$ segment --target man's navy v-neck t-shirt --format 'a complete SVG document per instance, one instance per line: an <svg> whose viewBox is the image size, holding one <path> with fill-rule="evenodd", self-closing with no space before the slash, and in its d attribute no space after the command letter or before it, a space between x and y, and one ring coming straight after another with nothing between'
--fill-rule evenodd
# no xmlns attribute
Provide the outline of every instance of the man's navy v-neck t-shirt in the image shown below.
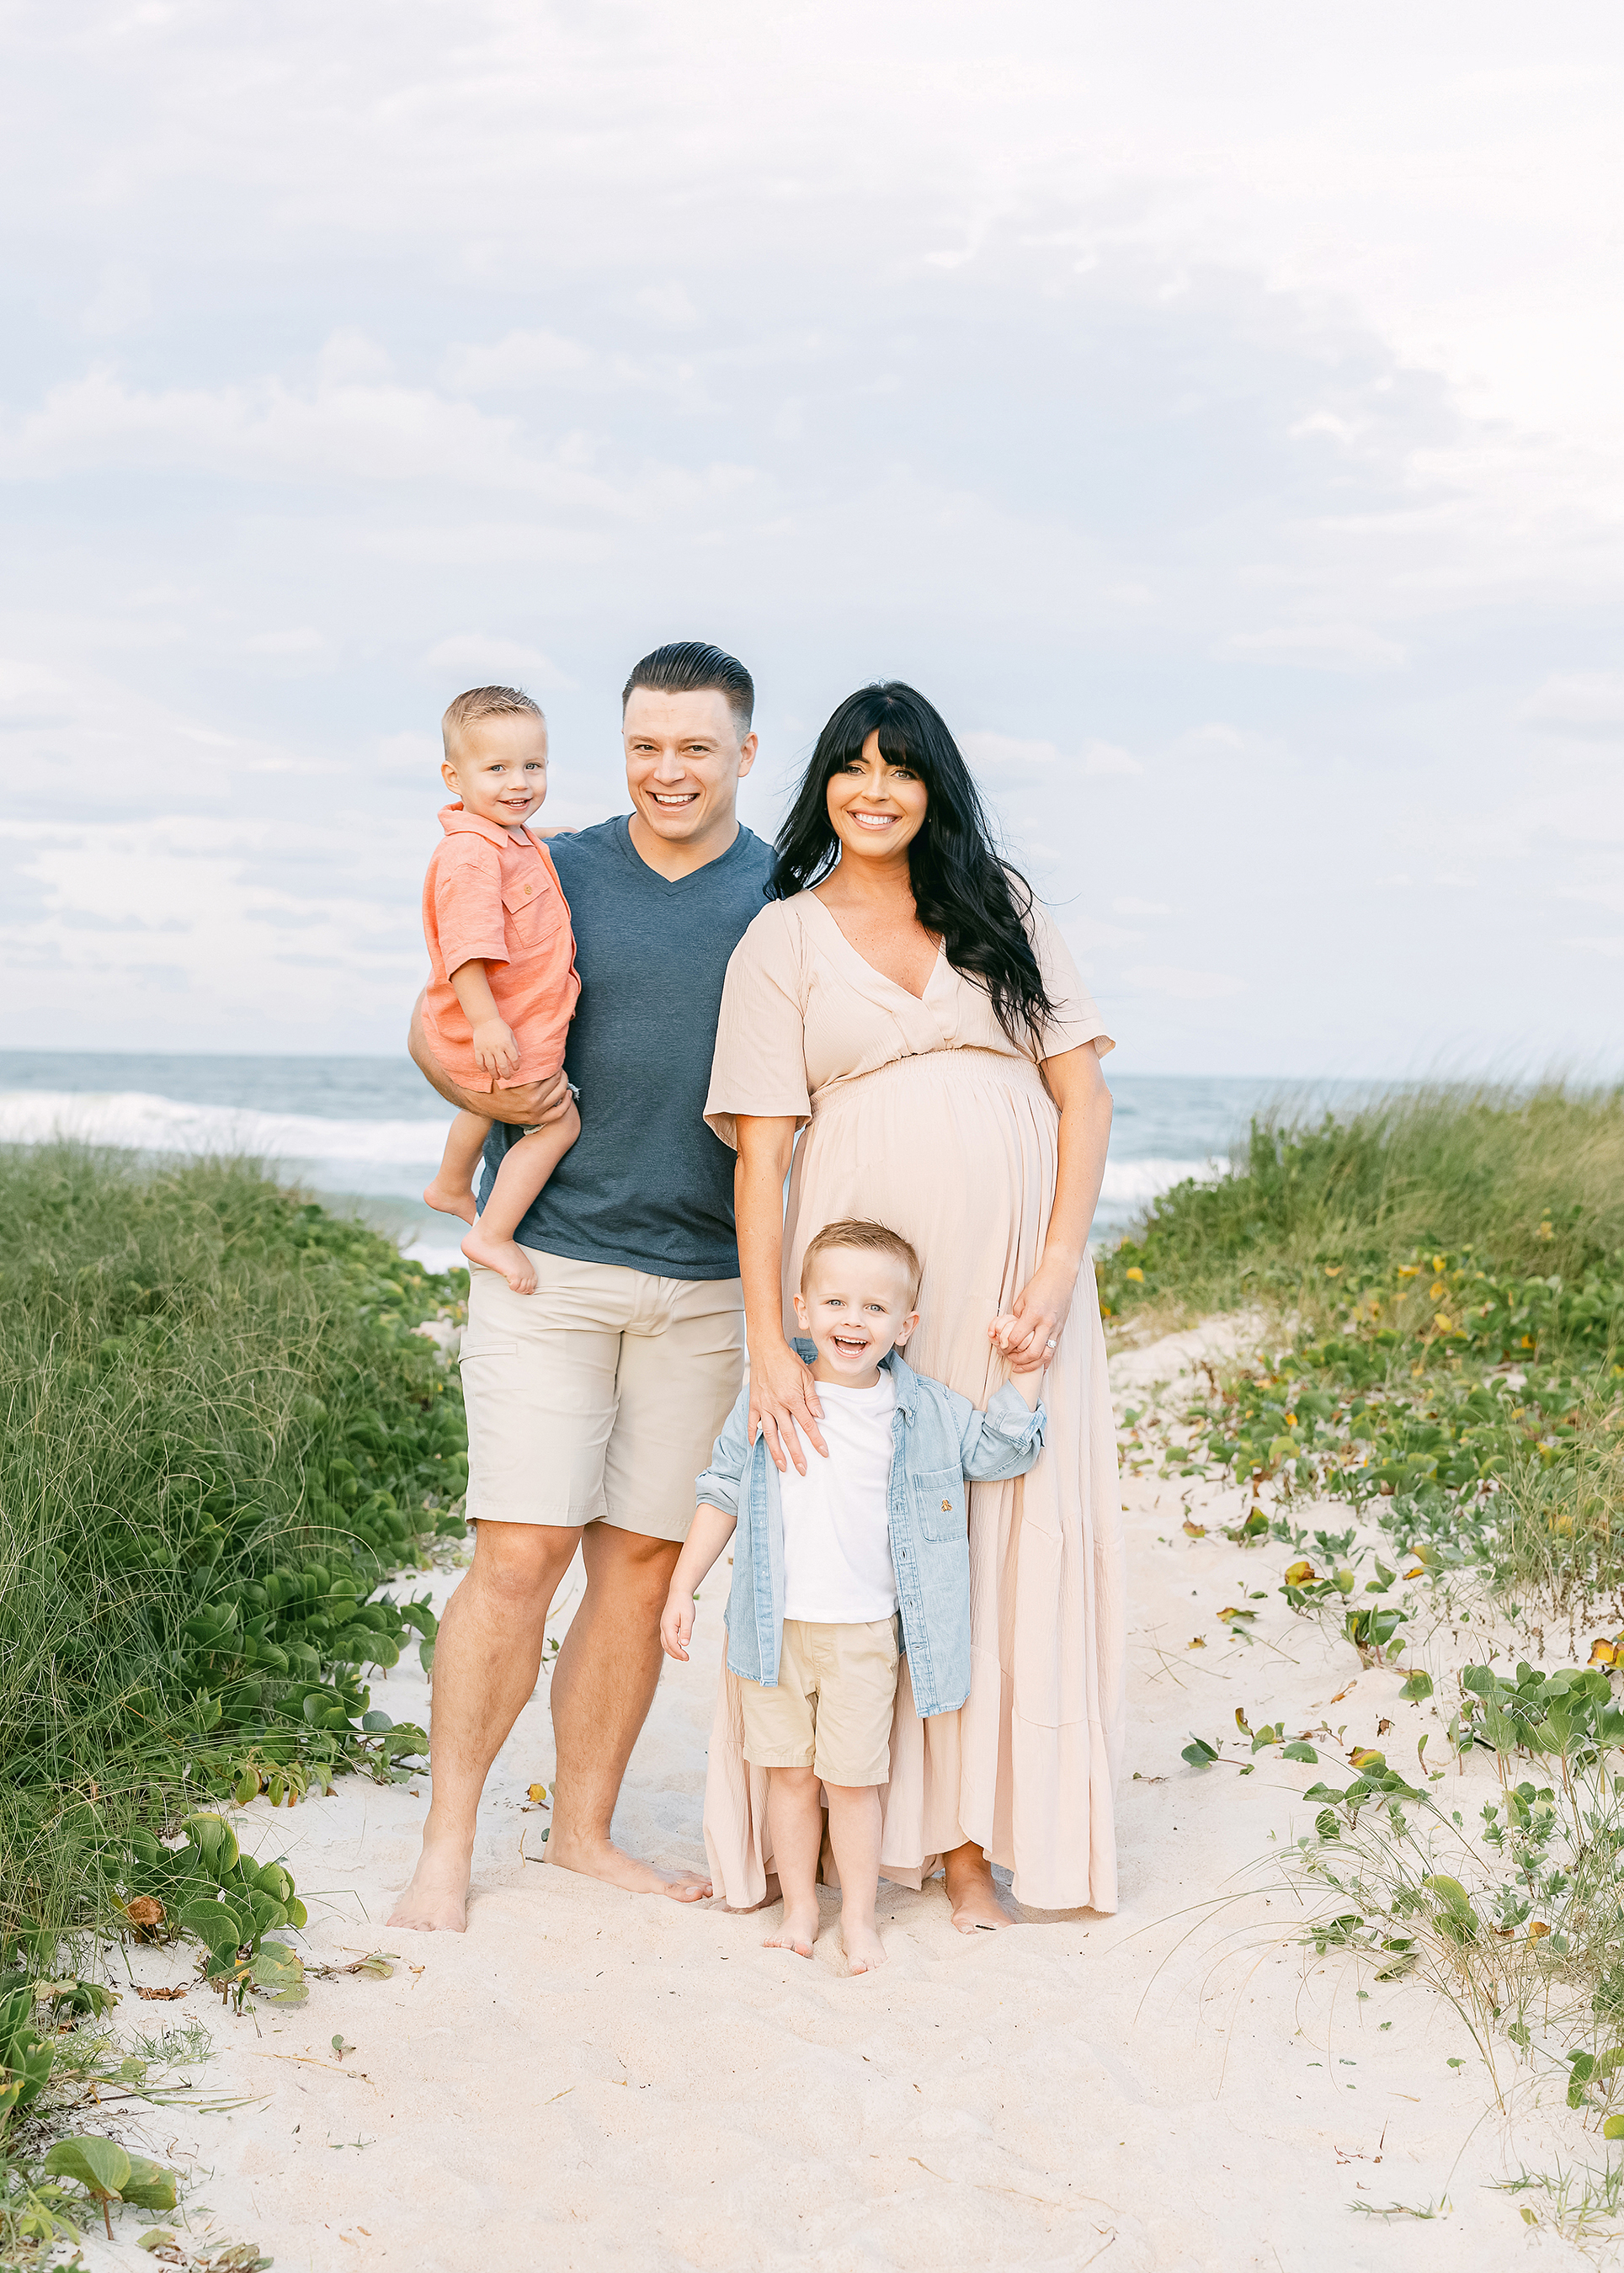
<svg viewBox="0 0 1624 2273"><path fill-rule="evenodd" d="M631 842L628 817L622 816L548 843L572 915L582 994L567 1043L566 1070L579 1090L582 1132L516 1229L519 1242L545 1253L689 1280L725 1279L739 1275L733 1204L734 1155L703 1122L726 968L735 946L763 904L773 850L743 826L726 853L687 876L669 881L642 859ZM485 1148L485 1199L505 1151L521 1132L496 1122Z"/></svg>

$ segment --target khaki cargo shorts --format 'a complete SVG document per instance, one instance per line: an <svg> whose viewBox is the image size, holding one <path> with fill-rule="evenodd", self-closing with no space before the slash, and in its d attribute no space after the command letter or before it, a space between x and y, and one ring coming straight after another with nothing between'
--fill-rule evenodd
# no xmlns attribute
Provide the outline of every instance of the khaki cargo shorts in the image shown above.
<svg viewBox="0 0 1624 2273"><path fill-rule="evenodd" d="M740 1280L688 1281L529 1250L538 1276L532 1294L515 1294L500 1274L474 1264L460 1360L470 1444L469 1519L575 1527L599 1521L643 1535L680 1542L686 1538L695 1512L695 1480L710 1464L714 1440L740 1392L745 1342Z"/></svg>
<svg viewBox="0 0 1624 2273"><path fill-rule="evenodd" d="M823 1782L853 1788L884 1783L890 1780L890 1743L899 1661L895 1617L870 1623L838 1624L785 1619L776 1688L746 1678L739 1682L747 1762L760 1767L812 1767Z"/></svg>

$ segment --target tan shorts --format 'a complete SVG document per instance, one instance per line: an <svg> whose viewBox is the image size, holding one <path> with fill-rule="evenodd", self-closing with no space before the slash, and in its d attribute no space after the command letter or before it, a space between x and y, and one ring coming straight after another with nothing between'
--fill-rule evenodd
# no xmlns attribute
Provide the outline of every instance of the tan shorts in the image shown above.
<svg viewBox="0 0 1624 2273"><path fill-rule="evenodd" d="M694 1487L741 1384L744 1340L740 1280L688 1281L528 1250L538 1274L533 1294L515 1294L500 1274L474 1264L460 1363L470 1430L469 1519L575 1527L599 1520L643 1535L680 1542L686 1538L695 1510Z"/></svg>
<svg viewBox="0 0 1624 2273"><path fill-rule="evenodd" d="M785 1620L776 1688L745 1678L740 1684L747 1762L759 1767L813 1767L823 1782L853 1788L883 1783L890 1779L890 1739L899 1665L895 1617L861 1624Z"/></svg>

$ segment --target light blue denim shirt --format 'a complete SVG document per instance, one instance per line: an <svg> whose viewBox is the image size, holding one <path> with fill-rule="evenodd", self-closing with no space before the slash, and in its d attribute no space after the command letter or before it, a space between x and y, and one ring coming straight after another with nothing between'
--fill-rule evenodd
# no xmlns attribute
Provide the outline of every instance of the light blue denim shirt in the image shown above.
<svg viewBox="0 0 1624 2273"><path fill-rule="evenodd" d="M995 1482L1022 1475L1034 1466L1042 1447L1045 1407L1029 1408L1011 1384L999 1388L984 1414L942 1384L916 1375L895 1350L881 1362L891 1376L896 1402L889 1497L889 1536L915 1707L921 1718L957 1710L968 1696L971 1675L969 1564L965 1481ZM776 1687L784 1617L784 1531L778 1473L761 1437L752 1449L747 1441L749 1393L747 1384L715 1444L711 1466L696 1480L696 1503L735 1515L733 1577L726 1617L729 1669L737 1676ZM793 1347L809 1364L816 1355L813 1343L798 1338Z"/></svg>

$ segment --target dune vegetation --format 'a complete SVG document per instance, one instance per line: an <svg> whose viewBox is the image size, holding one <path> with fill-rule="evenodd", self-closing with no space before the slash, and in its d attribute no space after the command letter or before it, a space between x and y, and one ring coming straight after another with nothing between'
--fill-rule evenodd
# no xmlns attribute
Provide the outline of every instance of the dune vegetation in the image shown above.
<svg viewBox="0 0 1624 2273"><path fill-rule="evenodd" d="M1575 1092L1552 1086L1530 1094L1487 1088L1402 1091L1313 1128L1257 1122L1227 1175L1212 1184L1183 1183L1154 1205L1141 1230L1100 1263L1101 1306L1111 1332L1138 1337L1216 1312L1251 1313L1259 1355L1217 1376L1184 1450L1188 1472L1227 1471L1274 1498L1309 1496L1372 1504L1401 1552L1488 1573L1499 1594L1569 1625L1603 1608L1624 1624L1624 1090Z"/></svg>
<svg viewBox="0 0 1624 2273"><path fill-rule="evenodd" d="M10 1153L0 1167L0 1932L49 1944L118 1924L129 1838L139 1825L161 1833L192 1807L263 1790L289 1803L346 1767L380 1772L421 1744L422 1731L369 1727L363 1673L434 1635L428 1609L379 1589L462 1522L449 1512L465 1486L466 1440L459 1390L433 1343L411 1331L461 1290L404 1264L389 1242L279 1189L251 1165L204 1162L155 1173L65 1146Z"/></svg>

